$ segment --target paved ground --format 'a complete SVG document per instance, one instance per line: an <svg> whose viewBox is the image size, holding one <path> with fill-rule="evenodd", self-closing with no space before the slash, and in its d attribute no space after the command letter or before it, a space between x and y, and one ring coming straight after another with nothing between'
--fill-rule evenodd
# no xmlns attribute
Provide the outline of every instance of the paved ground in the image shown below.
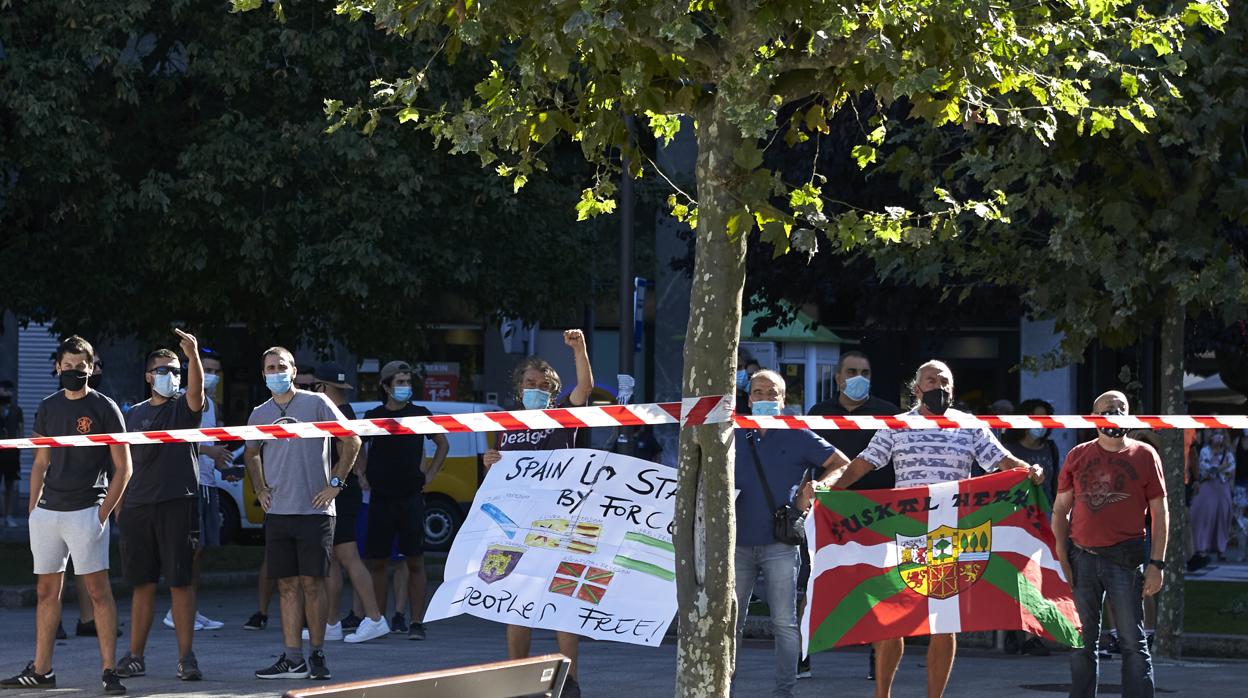
<svg viewBox="0 0 1248 698"><path fill-rule="evenodd" d="M154 630L148 653L149 676L128 680L131 695L240 696L276 695L301 682L261 682L253 678L253 671L269 664L280 651L280 634L274 625L262 632L243 631L240 626L253 609L253 593L240 590L206 592L201 610L229 624L223 630L196 634L196 651L207 680L197 683L180 683L173 676L176 655L172 631L161 626ZM430 640L422 643L394 637L359 645L332 643L327 654L335 680L352 680L464 665L504 658L502 627L466 616L429 625ZM666 698L674 694L675 644L655 649L608 643L584 643L581 670L586 697ZM1066 657L1013 657L984 650L966 650L956 664L948 696L1038 696L1064 694L1069 676ZM1248 662L1220 660L1204 662L1158 663L1158 684L1164 695L1185 695L1206 698L1244 695L1248 679ZM871 696L872 684L864 679L866 653L858 649L815 655L813 679L800 681L798 696ZM93 638L72 638L57 643L55 662L60 694L100 695L97 646ZM0 627L5 629L0 645L0 672L7 676L17 672L33 654L34 609L0 610ZM769 695L772 654L771 644L751 640L741 652L738 697ZM915 646L903 663L896 696L923 695L923 649ZM535 632L535 653L555 652L553 634ZM1118 684L1119 661L1108 664L1103 694L1114 694L1108 684ZM123 603L126 634L118 644L124 653L128 636L128 603ZM74 612L65 610L66 625L73 631ZM11 691L4 698L41 694ZM163 599L158 606L161 616L168 607Z"/></svg>

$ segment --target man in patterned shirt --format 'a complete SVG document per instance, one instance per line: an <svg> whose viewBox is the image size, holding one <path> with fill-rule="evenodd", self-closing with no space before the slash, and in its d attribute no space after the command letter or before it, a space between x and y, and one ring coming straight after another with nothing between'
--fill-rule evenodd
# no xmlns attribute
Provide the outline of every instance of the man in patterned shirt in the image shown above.
<svg viewBox="0 0 1248 698"><path fill-rule="evenodd" d="M989 472L1017 467L1029 468L1033 482L1043 482L1044 472L1041 466L1028 464L1012 456L987 428L944 429L878 430L862 454L857 456L831 485L833 489L845 488L873 470L885 467L892 461L895 469L897 488L969 479L973 462ZM949 409L953 402L954 379L949 367L942 362L933 360L918 367L911 388L915 403L909 415L963 417L964 413ZM956 634L931 635L927 656L928 696L942 696L951 670L956 648ZM891 695L891 687L904 650L903 639L897 638L875 643L877 659L876 672L876 697L885 698ZM824 483L837 476L834 472Z"/></svg>

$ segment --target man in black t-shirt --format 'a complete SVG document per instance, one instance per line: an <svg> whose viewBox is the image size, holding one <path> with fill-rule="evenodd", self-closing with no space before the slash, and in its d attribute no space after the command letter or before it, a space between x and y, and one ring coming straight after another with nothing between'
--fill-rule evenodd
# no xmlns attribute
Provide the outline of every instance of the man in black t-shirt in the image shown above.
<svg viewBox="0 0 1248 698"><path fill-rule="evenodd" d="M127 581L133 586L130 649L118 664L119 676L145 676L145 650L154 617L156 585L163 574L172 596L172 614L178 647L177 677L186 682L203 678L192 650L196 609L193 567L200 536L199 490L199 463L195 445L186 443L135 446L132 450L134 471L120 516L123 567ZM150 399L134 405L125 417L129 431L163 431L200 427L205 401L202 366L196 337L175 328L187 364L185 393L180 393L182 374L179 357L169 349L157 349L147 356L144 376L152 391Z"/></svg>
<svg viewBox="0 0 1248 698"><path fill-rule="evenodd" d="M424 437L420 435L395 435L367 439L367 448L357 468L362 488L371 490L364 558L373 578L375 597L382 604L386 598L388 582L386 564L397 536L397 552L403 555L409 571L408 590L412 621L409 627L409 640L424 640L426 635L423 623L426 600L427 577L423 559L425 511L423 489L442 468L450 445L443 434L434 434L429 436L435 445L435 453L428 465L424 465ZM382 368L379 376L385 402L363 415L367 419L431 416L431 411L411 403L413 370L407 362L391 361Z"/></svg>
<svg viewBox="0 0 1248 698"><path fill-rule="evenodd" d="M109 517L119 504L131 474L130 450L126 444L104 446L56 448L40 448L35 452L28 509L30 516L30 543L37 580L37 628L35 658L20 674L0 681L0 688L56 688L56 679L52 666L53 647L61 613L60 597L67 560L72 554L76 573L84 580L94 611L103 670L102 680L105 694L116 695L126 693L115 670L117 611L109 582ZM87 386L96 360L92 346L79 336L71 336L60 343L56 352L56 368L62 389L42 401L36 413L33 436L55 436L118 433L125 430L121 414L114 401Z"/></svg>
<svg viewBox="0 0 1248 698"><path fill-rule="evenodd" d="M810 411L811 416L893 416L903 411L896 405L870 394L871 382L871 365L868 357L859 351L847 351L841 355L835 374L838 391L837 398L817 403ZM821 437L852 459L865 450L877 430L868 429L850 430L826 430L813 430ZM891 462L884 467L872 471L851 485L849 489L892 489L895 483L895 473ZM799 580L799 590L804 592L809 568L806 549L802 547L803 565ZM799 665L799 678L809 677L809 656ZM873 647L869 657L868 679L874 679L875 651ZM800 598L798 614L800 618L805 599Z"/></svg>
<svg viewBox="0 0 1248 698"><path fill-rule="evenodd" d="M811 408L810 416L892 416L903 412L898 406L870 394L871 382L871 367L869 359L859 351L849 351L842 354L835 374L838 390L838 398L818 403ZM853 430L814 430L818 435L852 459L862 452L870 442L876 431L871 429ZM891 463L885 467L871 472L853 484L849 489L890 489L894 487L894 473Z"/></svg>

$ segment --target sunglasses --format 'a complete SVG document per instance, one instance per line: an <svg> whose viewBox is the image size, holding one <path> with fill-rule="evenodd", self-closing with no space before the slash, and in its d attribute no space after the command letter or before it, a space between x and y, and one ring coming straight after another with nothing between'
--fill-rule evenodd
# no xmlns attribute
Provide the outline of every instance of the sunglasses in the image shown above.
<svg viewBox="0 0 1248 698"><path fill-rule="evenodd" d="M158 375L164 375L171 374L180 375L182 370L178 367L164 366L160 366L149 370L149 372Z"/></svg>

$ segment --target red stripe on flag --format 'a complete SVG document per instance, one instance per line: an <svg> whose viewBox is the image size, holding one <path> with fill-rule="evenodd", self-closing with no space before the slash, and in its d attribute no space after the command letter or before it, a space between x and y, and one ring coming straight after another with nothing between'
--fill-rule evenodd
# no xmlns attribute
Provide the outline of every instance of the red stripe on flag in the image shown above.
<svg viewBox="0 0 1248 698"><path fill-rule="evenodd" d="M681 417L682 405L681 403L659 403L658 407L668 414L674 421L679 422Z"/></svg>
<svg viewBox="0 0 1248 698"><path fill-rule="evenodd" d="M115 439L112 435L106 434L90 434L85 437L90 441L101 444L116 445L126 443Z"/></svg>
<svg viewBox="0 0 1248 698"><path fill-rule="evenodd" d="M154 431L150 432L145 432L146 436L152 439L160 441L163 443L181 443L185 440L169 435L166 431Z"/></svg>
<svg viewBox="0 0 1248 698"><path fill-rule="evenodd" d="M757 421L747 416L741 415L737 415L734 419L736 428L756 429L760 428Z"/></svg>
<svg viewBox="0 0 1248 698"><path fill-rule="evenodd" d="M909 427L905 421L894 416L886 416L877 417L890 429L908 429Z"/></svg>
<svg viewBox="0 0 1248 698"><path fill-rule="evenodd" d="M961 631L972 632L992 630L1018 630L1025 629L1022 606L1018 601L987 581L981 579L958 594L959 607L961 611ZM1039 624L1032 618L1035 628L1039 629Z"/></svg>
<svg viewBox="0 0 1248 698"><path fill-rule="evenodd" d="M830 419L837 425L839 429L846 430L855 430L864 429L856 421L847 418L841 415L820 415L826 418Z"/></svg>
<svg viewBox="0 0 1248 698"><path fill-rule="evenodd" d="M430 421L444 428L447 432L456 433L471 432L472 429L450 415L436 415L428 417Z"/></svg>
<svg viewBox="0 0 1248 698"><path fill-rule="evenodd" d="M928 633L928 613L927 598L904 587L900 592L885 599L875 600L870 611L841 636L836 646L860 644L876 640ZM816 626L831 615L840 603L862 583L882 575L897 575L895 568L882 568L867 564L836 567L825 571L816 578L813 596L811 600L811 620ZM807 628L808 632L814 633L814 628Z"/></svg>

